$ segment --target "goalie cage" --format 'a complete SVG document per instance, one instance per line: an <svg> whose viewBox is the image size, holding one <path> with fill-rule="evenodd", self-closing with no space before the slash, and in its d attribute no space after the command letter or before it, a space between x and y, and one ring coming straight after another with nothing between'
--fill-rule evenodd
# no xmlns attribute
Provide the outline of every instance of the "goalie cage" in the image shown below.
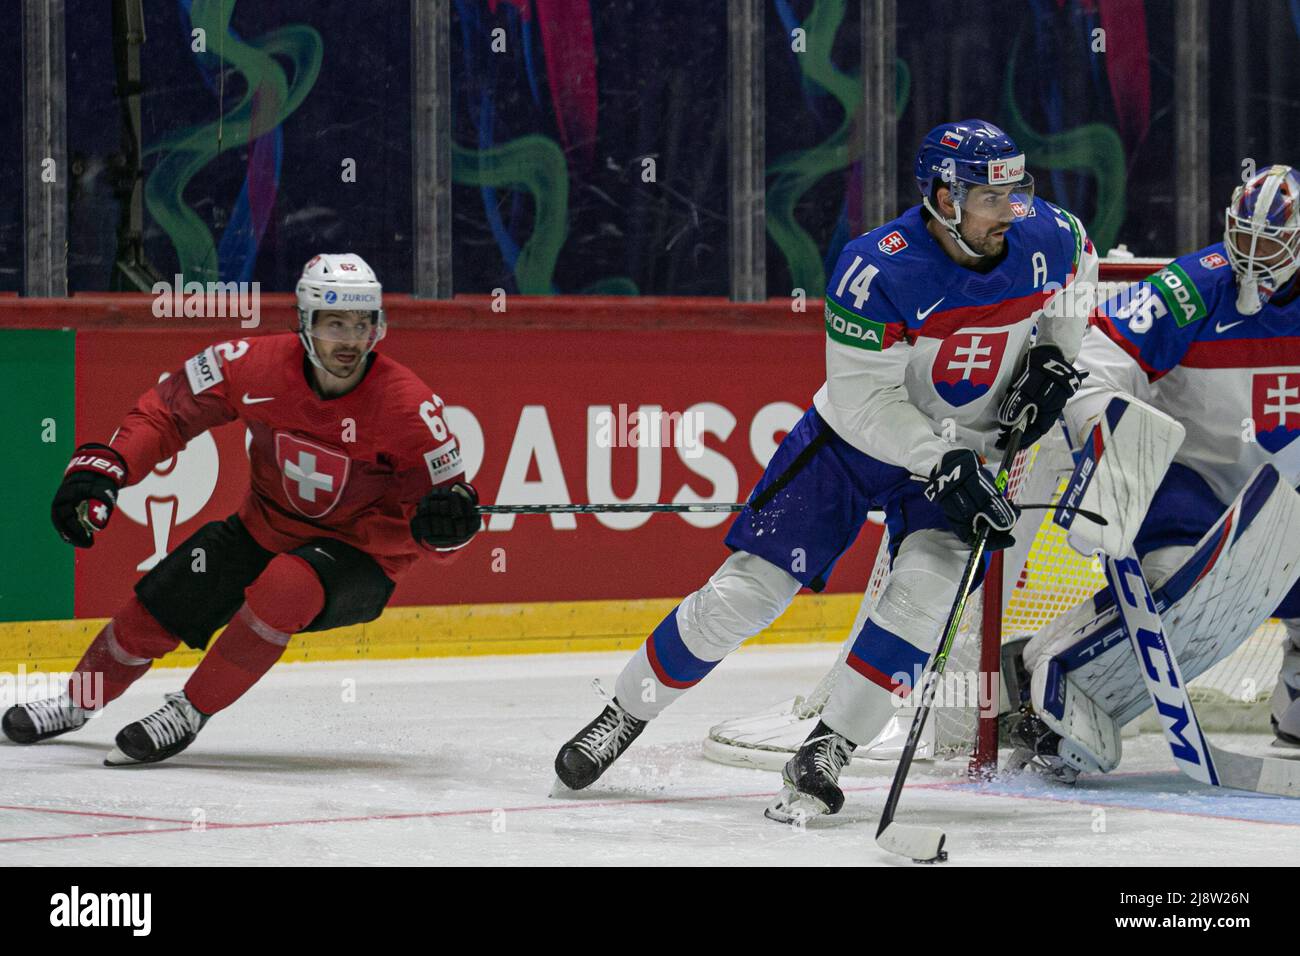
<svg viewBox="0 0 1300 956"><path fill-rule="evenodd" d="M996 768L1001 716L1013 712L1001 676L1003 646L1032 637L1043 625L1095 593L1106 584L1099 564L1072 551L1047 511L1027 511L1017 524L1015 547L992 556L983 585L968 603L917 754L917 759L954 760L968 757L970 773L986 773ZM886 530L854 623L826 674L811 691L756 714L727 720L712 727L704 743L704 756L724 764L779 770L815 726L849 646L873 607L889 568L888 535ZM1267 731L1269 701L1281 663L1284 628L1271 619L1230 655L1188 685L1204 729L1226 731ZM1017 457L1009 488L1018 501L1054 503L1074 465L1059 428ZM855 756L892 761L902 753L915 708L902 704L876 738L859 746ZM1102 264L1100 294L1109 296L1162 266L1163 260L1107 260ZM1125 731L1160 730L1150 710Z"/></svg>

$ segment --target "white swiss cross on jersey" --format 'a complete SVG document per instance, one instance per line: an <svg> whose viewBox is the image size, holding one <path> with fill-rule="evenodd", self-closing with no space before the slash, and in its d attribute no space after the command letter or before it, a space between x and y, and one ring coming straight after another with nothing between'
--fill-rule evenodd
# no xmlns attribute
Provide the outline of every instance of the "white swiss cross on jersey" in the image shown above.
<svg viewBox="0 0 1300 956"><path fill-rule="evenodd" d="M275 435L276 454L282 475L282 484L288 499L295 509L309 518L319 518L329 513L338 502L347 479L350 461L346 456L318 444L283 433Z"/></svg>

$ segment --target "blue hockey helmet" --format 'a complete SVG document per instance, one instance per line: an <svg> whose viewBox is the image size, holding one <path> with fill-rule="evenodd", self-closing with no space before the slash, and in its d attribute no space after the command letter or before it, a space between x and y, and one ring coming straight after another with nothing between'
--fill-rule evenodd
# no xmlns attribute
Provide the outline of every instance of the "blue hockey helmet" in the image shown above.
<svg viewBox="0 0 1300 956"><path fill-rule="evenodd" d="M925 136L918 151L915 164L915 175L925 209L941 223L964 252L975 257L982 255L970 248L961 236L958 228L972 188L984 186L997 187L986 198L992 203L991 214L1000 217L1008 211L1013 222L1025 218L1032 209L1034 180L1026 171L1024 154L1004 131L985 120L971 119L937 126ZM956 212L952 219L943 216L932 202L936 185L948 185Z"/></svg>

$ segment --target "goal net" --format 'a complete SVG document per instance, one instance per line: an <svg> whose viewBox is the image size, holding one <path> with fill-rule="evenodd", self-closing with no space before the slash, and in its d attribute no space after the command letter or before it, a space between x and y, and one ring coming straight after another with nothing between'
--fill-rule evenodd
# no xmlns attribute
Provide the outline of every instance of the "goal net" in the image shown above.
<svg viewBox="0 0 1300 956"><path fill-rule="evenodd" d="M1072 550L1048 511L1025 511L1015 529L1016 545L994 558L982 586L969 600L917 754L918 759L970 758L973 767L988 769L997 761L998 715L1012 709L999 679L1002 646L1033 635L1047 623L1084 600L1106 585L1099 563ZM814 728L850 645L873 607L889 569L888 535L885 531L861 605L843 645L827 659L829 670L813 688L756 714L726 720L711 728L703 748L707 758L734 765L778 769ZM1268 731L1268 702L1281 664L1283 626L1271 619L1229 656L1189 684L1201 723L1207 730ZM1055 503L1074 465L1060 429L1019 455L1011 474L1010 491L1018 501ZM901 754L915 710L904 703L874 740L859 745L857 756L891 760ZM1106 261L1102 265L1100 293L1104 299L1163 266L1163 260ZM1151 712L1137 722L1142 729L1159 730Z"/></svg>

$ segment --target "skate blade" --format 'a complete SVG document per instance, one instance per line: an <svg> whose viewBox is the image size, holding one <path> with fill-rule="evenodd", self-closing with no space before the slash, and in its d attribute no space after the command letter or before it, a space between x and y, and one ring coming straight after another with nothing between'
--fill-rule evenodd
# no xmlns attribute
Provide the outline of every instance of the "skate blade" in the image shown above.
<svg viewBox="0 0 1300 956"><path fill-rule="evenodd" d="M799 826L816 817L824 816L829 813L829 808L824 802L812 796L799 792L787 784L783 788L776 801L764 810L764 816L776 822Z"/></svg>
<svg viewBox="0 0 1300 956"><path fill-rule="evenodd" d="M110 767L139 766L144 765L143 762L135 760L124 754L119 748L114 747L110 753L104 758L103 766Z"/></svg>
<svg viewBox="0 0 1300 956"><path fill-rule="evenodd" d="M573 798L580 792L571 788L558 777L554 778L552 786L548 796L551 798Z"/></svg>

